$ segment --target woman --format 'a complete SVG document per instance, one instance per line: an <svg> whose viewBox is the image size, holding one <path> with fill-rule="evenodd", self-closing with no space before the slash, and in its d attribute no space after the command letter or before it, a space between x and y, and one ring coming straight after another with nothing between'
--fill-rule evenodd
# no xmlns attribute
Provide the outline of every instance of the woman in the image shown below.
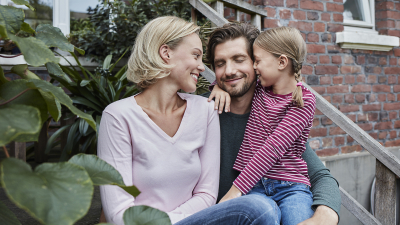
<svg viewBox="0 0 400 225"><path fill-rule="evenodd" d="M208 103L205 98L188 94L176 93L181 89L186 92L195 92L196 84L200 72L204 71L202 60L202 43L197 33L200 27L176 17L160 17L149 22L138 35L128 65L128 79L144 90L137 95L121 100L109 105L103 112L98 139L98 156L116 168L121 174L126 185L136 185L141 192L139 196L135 198L118 187L109 185L100 187L102 202L107 221L118 225L123 224L123 214L125 210L134 205L147 205L169 213L172 224L190 215L215 204L218 192L220 131L218 114L213 108L213 103Z"/></svg>

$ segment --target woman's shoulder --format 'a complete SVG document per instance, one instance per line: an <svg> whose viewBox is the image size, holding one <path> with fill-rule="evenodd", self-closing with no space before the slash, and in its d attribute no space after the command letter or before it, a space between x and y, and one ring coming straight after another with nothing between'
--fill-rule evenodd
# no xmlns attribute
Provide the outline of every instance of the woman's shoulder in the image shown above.
<svg viewBox="0 0 400 225"><path fill-rule="evenodd" d="M212 101L208 102L207 98L202 96L198 95L183 93L179 93L179 95L181 98L192 102L191 107L196 108L213 108L214 104L214 101Z"/></svg>
<svg viewBox="0 0 400 225"><path fill-rule="evenodd" d="M103 112L105 112L114 116L119 116L123 114L125 114L125 112L133 110L134 108L133 106L134 96L130 96L132 97L125 98L114 102L110 104L105 108Z"/></svg>

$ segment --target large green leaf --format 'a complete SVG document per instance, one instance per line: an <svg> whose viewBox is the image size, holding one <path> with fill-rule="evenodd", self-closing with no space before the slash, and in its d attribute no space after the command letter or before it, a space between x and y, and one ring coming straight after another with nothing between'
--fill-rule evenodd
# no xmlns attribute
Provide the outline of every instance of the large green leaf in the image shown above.
<svg viewBox="0 0 400 225"><path fill-rule="evenodd" d="M166 213L154 208L147 206L142 205L140 206L133 206L129 208L124 212L123 217L123 218L125 225L161 225L159 224L166 225L170 225L172 224L167 214Z"/></svg>
<svg viewBox="0 0 400 225"><path fill-rule="evenodd" d="M35 134L39 132L41 127L40 114L39 110L35 107L24 105L14 105L9 106L5 108L0 109L0 146L4 146L10 142L14 140L19 136L23 134Z"/></svg>
<svg viewBox="0 0 400 225"><path fill-rule="evenodd" d="M29 90L24 93L10 102L4 105L0 106L0 110L2 108L9 107L9 105L18 104L27 105L35 107L40 111L40 120L43 124L47 120L48 114L47 104L38 90ZM7 101L21 93L29 88L27 85L28 80L21 79L11 81L1 85L0 88L0 99ZM37 141L39 133L35 134L24 134L19 136L15 141L24 142L33 141Z"/></svg>
<svg viewBox="0 0 400 225"><path fill-rule="evenodd" d="M13 158L9 158L1 161L1 182L8 197L19 207L23 209L42 223L48 225L71 225L84 216L89 210L93 193L93 183L84 168L68 162L62 163L45 163L37 166L33 172L31 168L26 162Z"/></svg>
<svg viewBox="0 0 400 225"><path fill-rule="evenodd" d="M59 87L57 87L46 81L40 80L33 80L33 79L29 81L28 85L29 87L41 89L43 91L49 93L51 93L55 98L57 100L71 110L71 112L83 119L94 129L96 130L96 124L91 115L88 114L83 112L74 106L72 101L70 97Z"/></svg>
<svg viewBox="0 0 400 225"><path fill-rule="evenodd" d="M29 80L30 79L39 79L40 81L40 78L35 74L29 70L28 69L28 65L26 64L19 64L21 65L16 65L11 68L11 72L12 72L20 76L21 78Z"/></svg>
<svg viewBox="0 0 400 225"><path fill-rule="evenodd" d="M74 46L68 42L68 40L64 35L59 28L53 26L48 24L40 24L36 29L36 38L44 42L47 46L52 47L56 47L60 49L61 50L70 52L74 51Z"/></svg>
<svg viewBox="0 0 400 225"><path fill-rule="evenodd" d="M68 162L84 167L88 173L91 178L94 185L105 185L110 184L117 185L135 197L139 195L140 191L134 186L126 186L121 175L115 168L103 160L98 157L94 155L83 154L79 154L72 157Z"/></svg>
<svg viewBox="0 0 400 225"><path fill-rule="evenodd" d="M14 35L8 34L9 38L15 42L24 56L26 62L31 65L37 67L45 64L48 62L53 62L58 63L59 59L55 57L53 52L49 49L49 46L46 46L45 43L38 39L33 37L22 38Z"/></svg>
<svg viewBox="0 0 400 225"><path fill-rule="evenodd" d="M104 60L103 65L103 69L108 70L110 67L111 62L112 58L112 55L108 55Z"/></svg>
<svg viewBox="0 0 400 225"><path fill-rule="evenodd" d="M6 205L1 201L0 202L0 224L5 225L21 225L17 218L10 209L8 209Z"/></svg>
<svg viewBox="0 0 400 225"><path fill-rule="evenodd" d="M21 30L31 34L35 34L35 30L32 29L28 23L24 22L21 26Z"/></svg>
<svg viewBox="0 0 400 225"><path fill-rule="evenodd" d="M32 10L34 11L35 10L30 4L29 6L29 2L25 0L12 0L15 4L20 5L24 5L28 7Z"/></svg>
<svg viewBox="0 0 400 225"><path fill-rule="evenodd" d="M16 8L11 6L4 6L0 5L0 25L1 25L5 27L8 34L15 34L19 31L22 24L23 24L24 18L24 14L23 9Z"/></svg>
<svg viewBox="0 0 400 225"><path fill-rule="evenodd" d="M4 39L8 39L8 36L7 31L5 27L6 26L0 25L0 37Z"/></svg>

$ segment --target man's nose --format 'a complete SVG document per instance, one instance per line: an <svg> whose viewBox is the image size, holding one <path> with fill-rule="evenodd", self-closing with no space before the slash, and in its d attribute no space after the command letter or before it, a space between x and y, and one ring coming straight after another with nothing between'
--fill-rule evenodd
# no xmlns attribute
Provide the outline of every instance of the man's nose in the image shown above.
<svg viewBox="0 0 400 225"><path fill-rule="evenodd" d="M236 74L237 70L231 63L227 63L226 66L225 70L225 74L228 75Z"/></svg>

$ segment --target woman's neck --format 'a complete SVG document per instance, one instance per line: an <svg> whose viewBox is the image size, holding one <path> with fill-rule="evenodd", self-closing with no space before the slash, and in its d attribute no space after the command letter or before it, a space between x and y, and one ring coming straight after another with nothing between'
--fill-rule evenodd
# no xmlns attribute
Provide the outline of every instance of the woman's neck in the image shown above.
<svg viewBox="0 0 400 225"><path fill-rule="evenodd" d="M167 77L159 80L154 84L153 84L147 88L141 93L135 97L137 104L142 107L158 113L165 114L169 114L180 107L185 104L185 101L179 97L177 93L178 89L175 85L169 82L169 78L168 80Z"/></svg>

